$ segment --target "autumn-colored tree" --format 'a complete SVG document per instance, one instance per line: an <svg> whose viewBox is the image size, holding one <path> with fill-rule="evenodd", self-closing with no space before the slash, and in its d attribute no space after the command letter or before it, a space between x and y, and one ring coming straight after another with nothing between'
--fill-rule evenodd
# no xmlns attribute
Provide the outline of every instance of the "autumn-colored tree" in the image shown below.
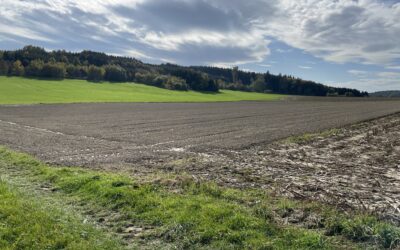
<svg viewBox="0 0 400 250"><path fill-rule="evenodd" d="M16 60L12 65L11 70L11 74L15 76L23 76L25 71L24 67L21 62L22 61Z"/></svg>

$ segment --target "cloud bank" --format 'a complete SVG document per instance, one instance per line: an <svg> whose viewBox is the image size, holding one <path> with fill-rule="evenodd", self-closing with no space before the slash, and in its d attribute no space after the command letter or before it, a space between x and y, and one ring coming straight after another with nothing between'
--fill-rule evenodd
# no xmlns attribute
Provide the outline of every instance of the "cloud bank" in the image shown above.
<svg viewBox="0 0 400 250"><path fill-rule="evenodd" d="M117 1L109 0L103 1L95 0L87 1L27 0L23 1L3 0L0 9L0 33L10 39L22 38L27 40L47 42L51 44L70 42L72 47L76 47L80 44L88 46L92 43L99 43L105 45L113 45L121 50L137 49L148 50L149 54L169 56L174 52L185 61L185 57L200 56L202 63L204 58L203 53L209 50L220 50L220 55L210 55L209 62L226 62L230 63L260 61L269 54L268 44L272 38L283 42L293 47L302 49L316 56L335 62L357 62L377 64L389 63L400 57L400 23L397 19L400 15L400 3L395 4L370 0L349 1L345 0L333 1L329 0L299 1L285 0L281 1L255 0L248 2L243 1L213 0L123 0Z"/></svg>
<svg viewBox="0 0 400 250"><path fill-rule="evenodd" d="M254 0L250 1L230 0L93 0L86 1L73 0L1 0L0 9L0 45L23 44L37 44L46 48L75 50L88 49L105 51L111 53L132 56L156 62L169 61L184 64L199 64L230 65L252 63L262 63L271 53L270 46L271 42L279 42L300 50L326 61L336 63L353 63L382 66L392 70L400 70L400 21L400 3L395 1L361 0Z"/></svg>

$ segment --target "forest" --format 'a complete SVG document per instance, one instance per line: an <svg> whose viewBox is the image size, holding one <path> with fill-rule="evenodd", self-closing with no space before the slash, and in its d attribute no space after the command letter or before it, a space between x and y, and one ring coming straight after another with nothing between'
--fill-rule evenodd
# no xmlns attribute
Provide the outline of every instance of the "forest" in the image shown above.
<svg viewBox="0 0 400 250"><path fill-rule="evenodd" d="M109 55L100 52L84 51L77 53L63 50L49 51L39 47L27 46L21 49L10 51L0 51L0 75L55 79L83 79L95 82L107 81L112 82L136 82L167 89L178 90L191 90L209 92L217 92L222 89L284 94L314 96L352 96L357 97L368 96L368 93L353 89L332 87L287 75L275 75L268 72L264 73L259 73L243 71L237 67L225 68L202 66L182 66L168 63L157 65L145 63L134 58Z"/></svg>

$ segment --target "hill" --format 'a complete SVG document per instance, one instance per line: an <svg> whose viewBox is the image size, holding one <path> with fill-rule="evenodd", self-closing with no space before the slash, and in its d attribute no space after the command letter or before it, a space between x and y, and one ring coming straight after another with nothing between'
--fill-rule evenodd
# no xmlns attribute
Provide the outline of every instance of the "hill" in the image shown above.
<svg viewBox="0 0 400 250"><path fill-rule="evenodd" d="M131 82L138 82L153 86L175 90L188 90L216 92L220 89L224 89L285 94L297 95L320 96L334 95L345 96L365 96L369 94L353 89L331 87L311 81L306 81L292 76L282 75L273 75L268 72L264 73L247 72L239 70L236 66L232 69L213 67L188 67L171 64L152 65L144 63L134 58L108 55L104 53L85 51L77 53L67 52L63 50L49 52L39 47L27 46L22 49L13 51L0 51L0 75L34 77L60 79L82 79L92 81Z"/></svg>
<svg viewBox="0 0 400 250"><path fill-rule="evenodd" d="M242 101L246 100L261 101L277 100L285 97L282 95L244 92L239 91L223 90L217 93L206 93L191 91L174 91L141 84L131 83L122 83L116 84L107 82L99 83L94 83L82 80L64 79L66 80L45 80L31 79L19 77L6 77L2 76L0 79L0 104L24 104L47 103L71 103L94 102L207 102L230 101Z"/></svg>
<svg viewBox="0 0 400 250"><path fill-rule="evenodd" d="M391 91L382 91L371 93L370 95L374 97L400 97L400 90L393 90Z"/></svg>

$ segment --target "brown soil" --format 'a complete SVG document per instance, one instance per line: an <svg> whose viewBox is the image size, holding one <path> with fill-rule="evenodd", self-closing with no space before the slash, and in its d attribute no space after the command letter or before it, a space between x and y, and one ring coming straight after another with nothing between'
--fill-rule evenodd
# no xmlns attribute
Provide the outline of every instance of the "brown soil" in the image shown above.
<svg viewBox="0 0 400 250"><path fill-rule="evenodd" d="M316 136L311 140L298 143L280 142L265 146L257 146L247 150L213 153L199 158L189 167L185 167L189 172L206 179L216 180L225 185L240 187L250 187L255 186L270 189L276 194L301 199L317 200L337 206L344 209L355 209L378 213L388 220L400 225L400 114L386 117L340 129L330 136Z"/></svg>
<svg viewBox="0 0 400 250"><path fill-rule="evenodd" d="M44 161L55 164L82 166L127 172L131 174L143 176L159 172L186 173L196 178L215 181L224 185L239 187L263 187L277 194L303 199L317 200L336 205L346 209L353 208L377 212L388 219L399 222L400 216L400 114L393 115L352 126L347 125L400 111L400 101L353 100L336 102L331 99L302 99L277 102L206 103L178 104L100 104L44 105L0 107L0 144L32 154ZM343 127L333 135L317 137L301 143L272 142L294 135L325 130L335 127Z"/></svg>

